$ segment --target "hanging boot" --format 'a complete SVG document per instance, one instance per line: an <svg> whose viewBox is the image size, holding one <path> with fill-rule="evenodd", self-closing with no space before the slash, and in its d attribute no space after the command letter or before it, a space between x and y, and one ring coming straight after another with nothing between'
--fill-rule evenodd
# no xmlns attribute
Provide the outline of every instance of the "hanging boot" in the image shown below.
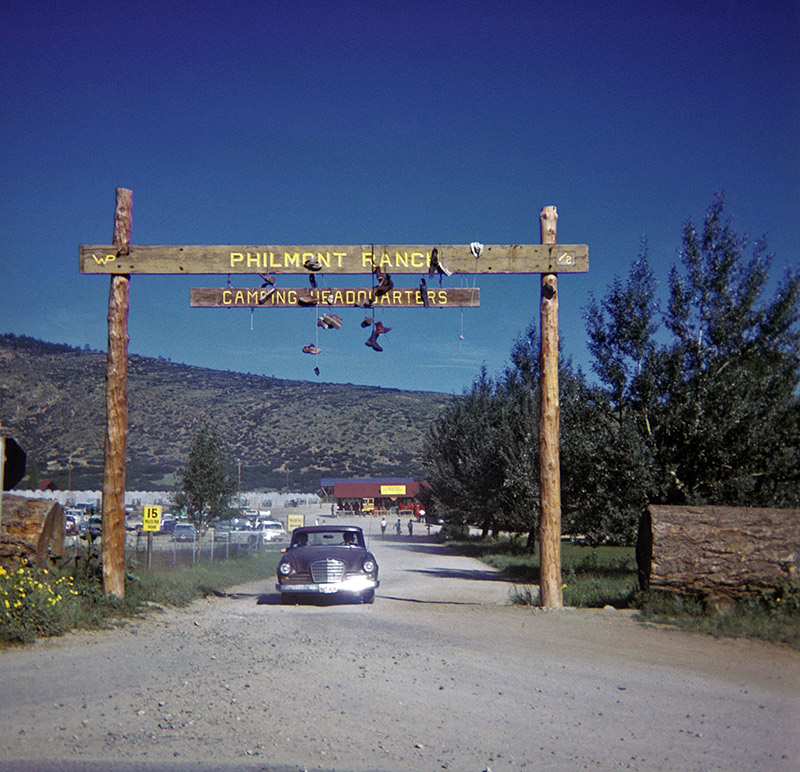
<svg viewBox="0 0 800 772"><path fill-rule="evenodd" d="M419 292L421 296L422 304L424 308L429 308L429 300L428 296L427 283L423 276L420 280Z"/></svg>
<svg viewBox="0 0 800 772"><path fill-rule="evenodd" d="M365 343L365 345L379 352L383 351L382 347L378 344L377 340L378 334L376 330L374 330L370 337Z"/></svg>
<svg viewBox="0 0 800 772"><path fill-rule="evenodd" d="M393 328L384 326L380 320L375 323L375 332L376 336L388 333Z"/></svg>
<svg viewBox="0 0 800 772"><path fill-rule="evenodd" d="M386 294L393 289L393 283L391 277L388 273L384 273L381 278L379 283L375 290L375 296L379 297Z"/></svg>

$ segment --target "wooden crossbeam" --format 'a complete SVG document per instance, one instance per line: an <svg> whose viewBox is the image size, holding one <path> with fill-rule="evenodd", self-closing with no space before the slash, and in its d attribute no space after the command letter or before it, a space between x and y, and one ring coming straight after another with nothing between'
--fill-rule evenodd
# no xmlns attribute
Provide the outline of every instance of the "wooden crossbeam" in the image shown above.
<svg viewBox="0 0 800 772"><path fill-rule="evenodd" d="M279 308L318 305L322 307L345 307L364 306L369 302L375 307L410 308L424 308L424 302L421 290L413 288L395 288L377 298L371 288L325 288L311 289L270 287L266 288L245 288L239 287L209 288L191 287L190 307L224 308ZM480 289L460 289L428 288L427 293L428 307L478 307L480 303Z"/></svg>
<svg viewBox="0 0 800 772"><path fill-rule="evenodd" d="M332 274L360 274L373 272L376 266L391 274L418 274L428 272L433 251L437 251L438 262L452 274L557 273L584 272L589 270L588 245L484 245L480 257L476 258L468 245L370 245L353 246L331 245L300 246L294 245L183 245L82 245L79 249L80 272L87 274L307 274L309 261L317 261L322 272Z"/></svg>

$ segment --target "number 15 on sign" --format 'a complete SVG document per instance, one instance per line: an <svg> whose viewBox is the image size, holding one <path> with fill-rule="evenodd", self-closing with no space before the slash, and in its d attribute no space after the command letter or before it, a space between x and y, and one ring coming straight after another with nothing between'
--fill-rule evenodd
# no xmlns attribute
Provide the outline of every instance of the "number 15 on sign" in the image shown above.
<svg viewBox="0 0 800 772"><path fill-rule="evenodd" d="M162 506L147 506L143 508L143 517L142 530L146 532L158 532L160 529L162 510Z"/></svg>

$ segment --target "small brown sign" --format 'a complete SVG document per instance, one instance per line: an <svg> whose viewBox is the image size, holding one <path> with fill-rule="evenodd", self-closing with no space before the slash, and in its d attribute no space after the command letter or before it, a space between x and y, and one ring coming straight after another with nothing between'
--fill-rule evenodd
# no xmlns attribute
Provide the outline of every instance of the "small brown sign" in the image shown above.
<svg viewBox="0 0 800 772"><path fill-rule="evenodd" d="M426 307L421 289L396 287L377 298L371 288L324 288L310 289L269 287L265 288L248 288L226 287L222 288L191 288L191 307L226 308L279 308L315 305L323 307L342 307L365 306L371 302L374 307L395 307L418 308ZM480 303L480 292L479 288L461 289L427 288L428 307L478 307Z"/></svg>

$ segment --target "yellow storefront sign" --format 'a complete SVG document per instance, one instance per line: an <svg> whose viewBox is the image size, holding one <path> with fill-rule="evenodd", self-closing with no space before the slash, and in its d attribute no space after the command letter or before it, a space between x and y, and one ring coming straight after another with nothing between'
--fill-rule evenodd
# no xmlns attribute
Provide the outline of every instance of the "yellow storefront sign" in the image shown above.
<svg viewBox="0 0 800 772"><path fill-rule="evenodd" d="M381 495L388 496L401 496L406 495L406 485L381 485L380 489Z"/></svg>

